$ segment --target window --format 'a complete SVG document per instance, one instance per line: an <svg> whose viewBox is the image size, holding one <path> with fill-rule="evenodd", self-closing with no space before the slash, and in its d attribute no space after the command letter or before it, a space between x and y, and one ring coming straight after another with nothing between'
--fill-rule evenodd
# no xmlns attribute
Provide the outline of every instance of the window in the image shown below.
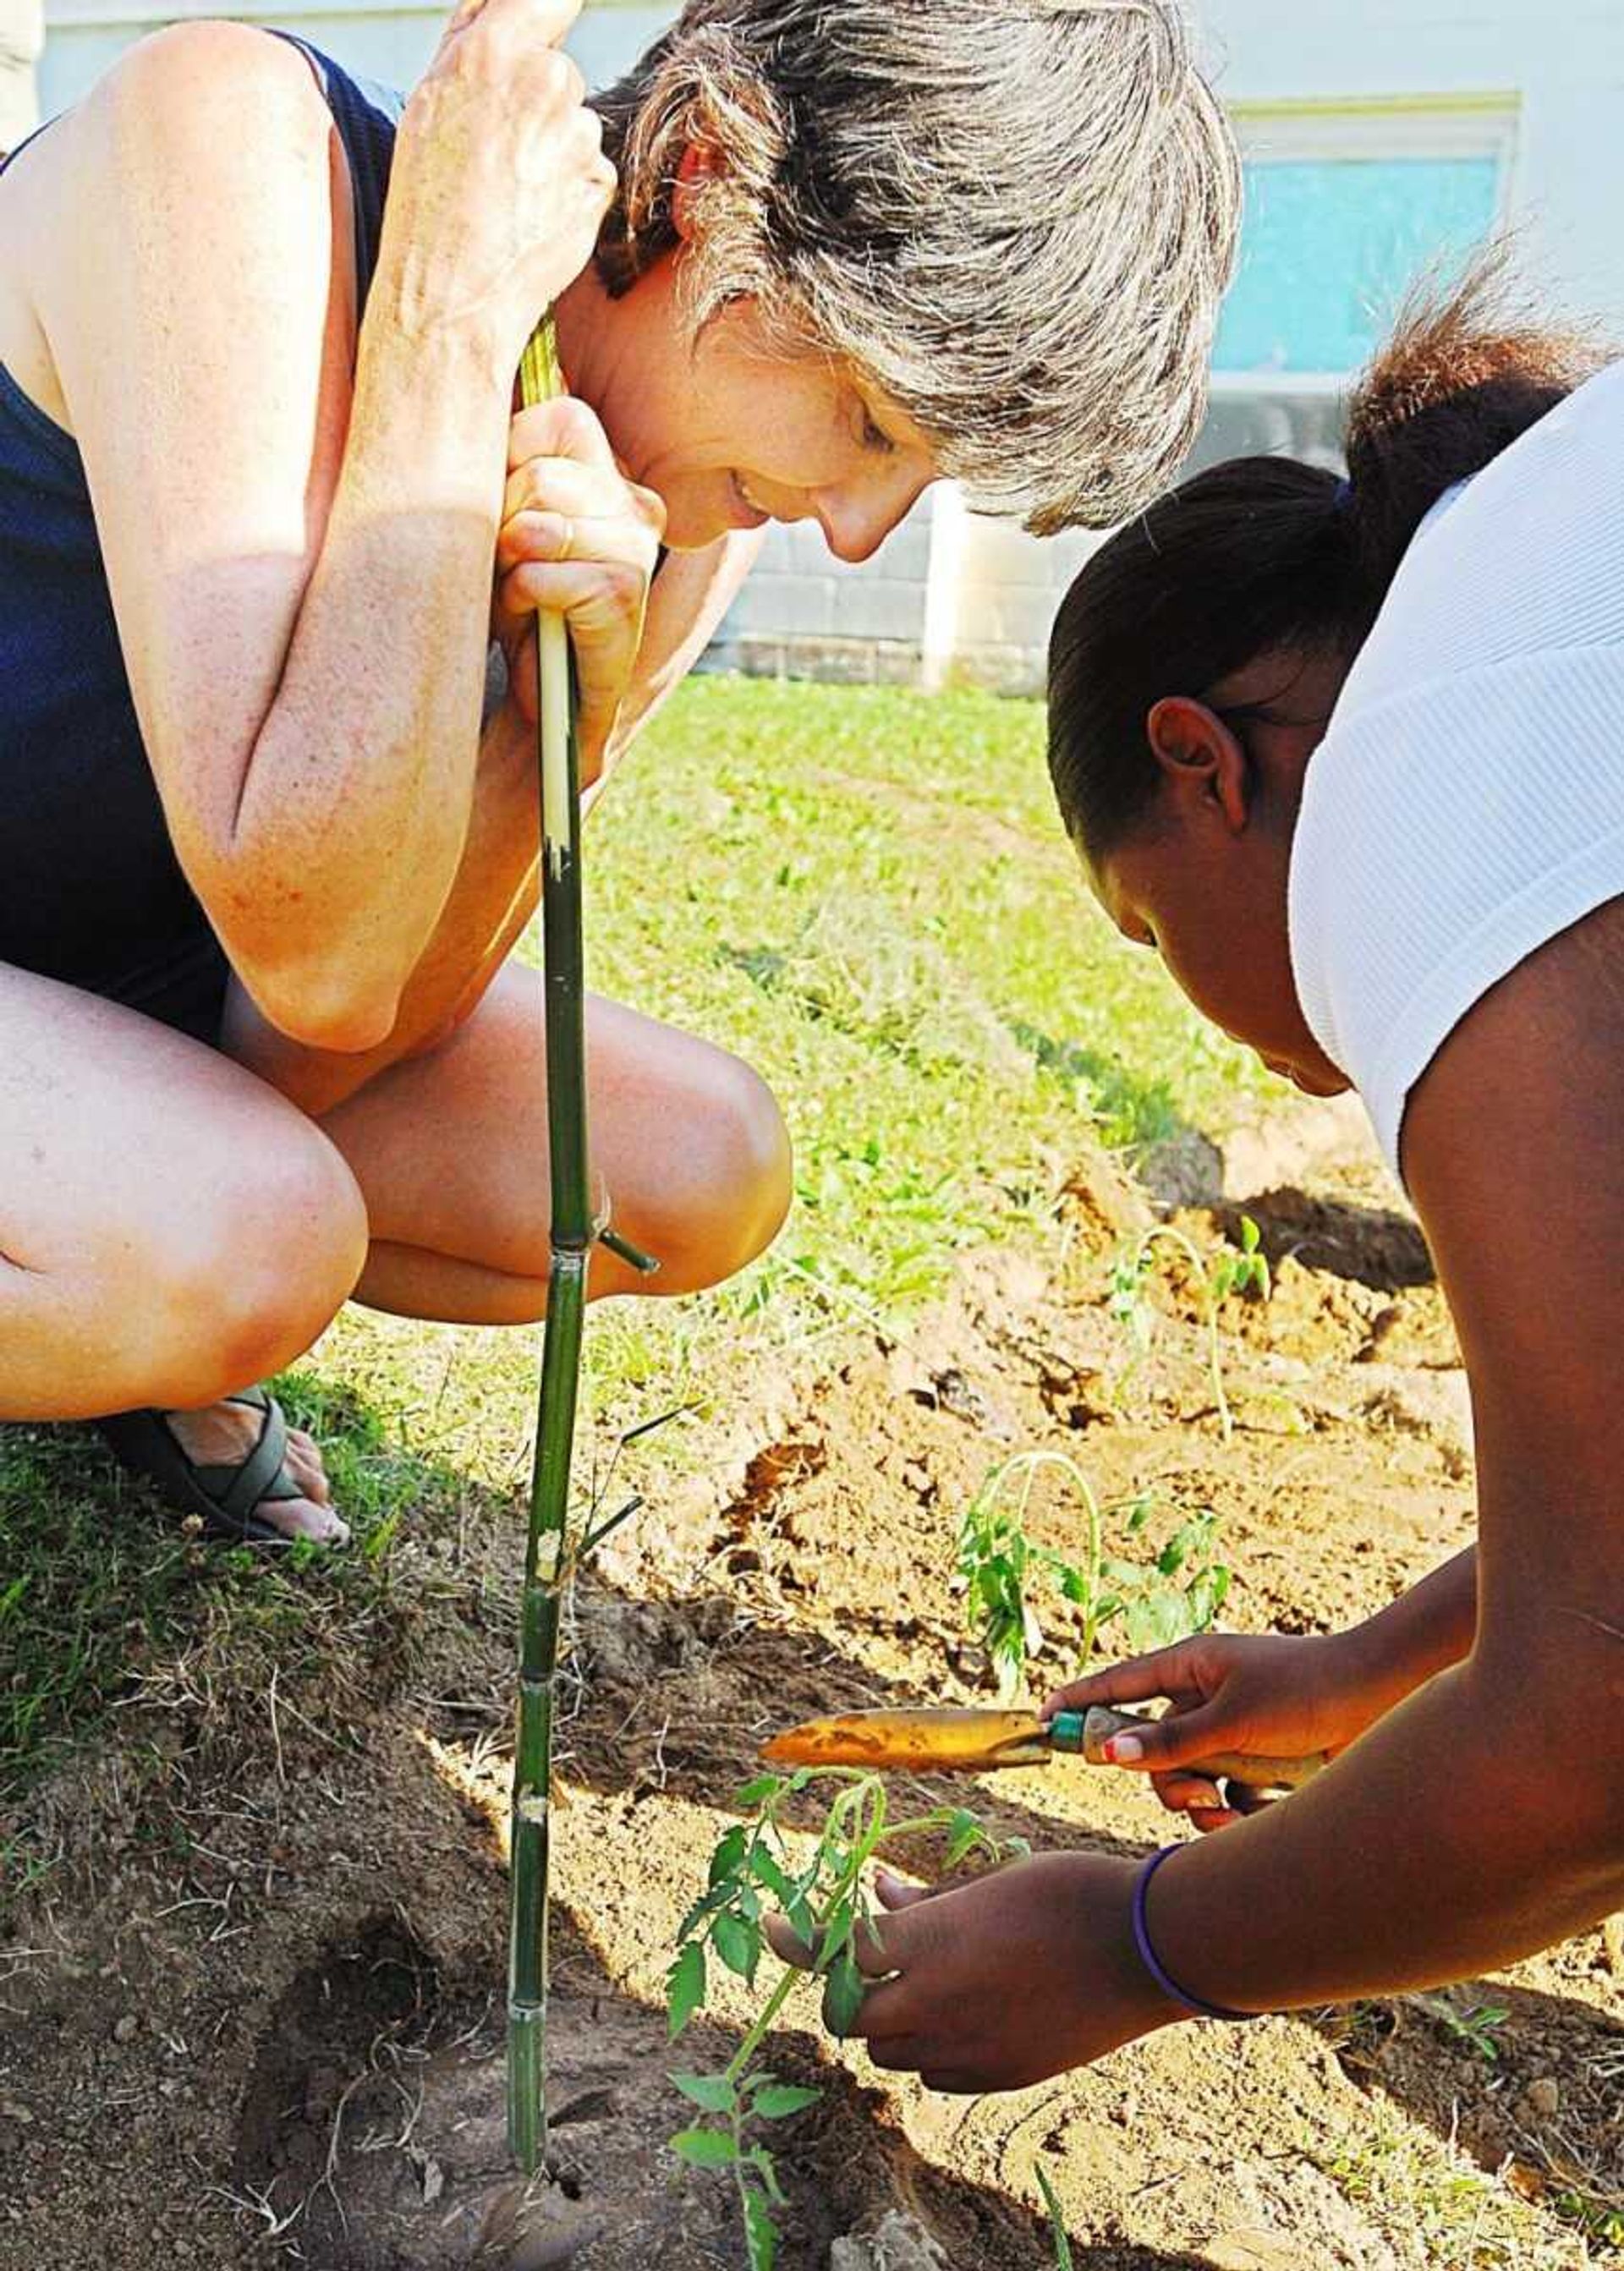
<svg viewBox="0 0 1624 2271"><path fill-rule="evenodd" d="M1247 209L1238 274L1222 315L1215 350L1212 415L1193 463L1249 451L1289 449L1309 458L1334 463L1337 396L1383 335L1411 285L1427 274L1449 274L1499 225L1506 210L1517 119L1515 98L1465 97L1449 103L1280 104L1237 107L1235 116L1246 174Z"/></svg>

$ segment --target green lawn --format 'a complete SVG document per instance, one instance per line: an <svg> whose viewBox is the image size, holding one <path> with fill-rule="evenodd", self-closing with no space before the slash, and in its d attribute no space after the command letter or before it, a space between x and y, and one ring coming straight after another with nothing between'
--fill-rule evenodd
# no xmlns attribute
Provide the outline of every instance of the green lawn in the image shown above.
<svg viewBox="0 0 1624 2271"><path fill-rule="evenodd" d="M781 1098L798 1148L797 1206L775 1252L722 1293L677 1303L617 1303L592 1318L588 1411L611 1431L688 1400L711 1404L765 1351L793 1354L913 1307L940 1286L957 1251L980 1240L1039 1234L1067 1160L1089 1132L1123 1146L1155 1139L1184 1121L1218 1130L1266 1077L1184 1009L1150 956L1126 948L1086 897L1049 802L1038 707L991 698L703 680L689 685L634 754L588 833L589 970L593 986L734 1047L763 1070ZM101 1451L77 1430L0 1430L0 1843L8 1800L89 1731L129 1683L198 1649L241 1667L318 1642L324 1619L368 1619L388 1589L395 1528L408 1508L415 1535L451 1523L466 1490L523 1491L537 1337L407 1326L349 1312L290 1382L290 1402L321 1433L361 1549L309 1578L297 1568L189 1545L115 1480ZM681 1430L670 1433L659 1471L681 1468ZM15 1866L32 1866L24 1837L13 1831Z"/></svg>

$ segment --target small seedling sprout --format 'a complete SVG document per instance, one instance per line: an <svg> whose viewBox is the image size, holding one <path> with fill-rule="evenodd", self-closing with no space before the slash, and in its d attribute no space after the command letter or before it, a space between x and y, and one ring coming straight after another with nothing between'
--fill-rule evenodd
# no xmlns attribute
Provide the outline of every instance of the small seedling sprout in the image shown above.
<svg viewBox="0 0 1624 2271"><path fill-rule="evenodd" d="M1233 1418L1223 1380L1219 1312L1230 1295L1246 1292L1266 1299L1270 1290L1270 1273L1255 1221L1241 1217L1238 1247L1226 1247L1210 1262L1185 1232L1170 1225L1158 1224L1142 1234L1117 1260L1112 1273L1111 1314L1128 1335L1133 1352L1129 1371L1149 1351L1153 1332L1153 1314L1143 1293L1158 1242L1171 1245L1185 1257L1192 1271L1204 1307L1208 1342L1208 1370L1223 1441L1227 1444L1233 1435Z"/></svg>
<svg viewBox="0 0 1624 2271"><path fill-rule="evenodd" d="M1497 2063L1501 2055L1496 2032L1510 2015L1509 2007L1492 2003L1471 2004L1463 2008L1443 1995L1417 1992L1408 1999L1434 2020L1453 2040L1488 2063Z"/></svg>
<svg viewBox="0 0 1624 2271"><path fill-rule="evenodd" d="M1055 2252L1056 2271L1074 2271L1074 2260L1061 2205L1050 2178L1040 2163L1034 2165L1034 2175L1049 2215Z"/></svg>

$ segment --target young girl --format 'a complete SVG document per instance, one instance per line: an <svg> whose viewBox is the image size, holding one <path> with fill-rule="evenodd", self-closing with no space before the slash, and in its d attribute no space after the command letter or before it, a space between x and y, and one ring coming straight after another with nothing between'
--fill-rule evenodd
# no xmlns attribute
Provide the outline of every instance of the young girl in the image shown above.
<svg viewBox="0 0 1624 2271"><path fill-rule="evenodd" d="M1578 339L1510 325L1498 315L1493 269L1404 327L1352 406L1345 480L1289 460L1243 460L1194 479L1115 537L1088 564L1064 604L1051 645L1051 771L1090 885L1126 937L1156 950L1196 1005L1310 1094L1357 1087L1420 1216L1453 1311L1471 1381L1481 1543L1360 1629L1324 1639L1203 1638L1072 1685L1051 1707L1172 1698L1160 1727L1115 1744L1116 1762L1156 1772L1166 1801L1225 1835L1141 1863L1057 1854L934 1898L895 1888L860 2027L878 2061L966 2091L1027 2084L1192 2014L1233 2018L1431 1984L1493 1969L1597 1924L1624 1900L1624 370ZM1181 1767L1220 1746L1248 1754L1337 1753L1313 1783L1246 1820Z"/></svg>

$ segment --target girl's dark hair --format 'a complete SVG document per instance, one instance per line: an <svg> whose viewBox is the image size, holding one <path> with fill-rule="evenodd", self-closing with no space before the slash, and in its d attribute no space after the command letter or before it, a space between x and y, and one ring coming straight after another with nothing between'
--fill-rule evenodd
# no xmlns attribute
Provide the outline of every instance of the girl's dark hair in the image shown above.
<svg viewBox="0 0 1624 2271"><path fill-rule="evenodd" d="M1051 637L1048 669L1049 768L1069 834L1095 860L1118 844L1151 805L1158 776L1145 730L1149 710L1170 694L1202 699L1239 668L1271 652L1354 652L1368 634L1411 541L1433 506L1456 483L1481 470L1609 360L1609 351L1587 333L1538 328L1511 302L1504 247L1491 249L1449 295L1418 294L1352 395L1344 436L1348 479L1287 458L1233 459L1187 480L1115 534L1088 561L1062 604Z"/></svg>

